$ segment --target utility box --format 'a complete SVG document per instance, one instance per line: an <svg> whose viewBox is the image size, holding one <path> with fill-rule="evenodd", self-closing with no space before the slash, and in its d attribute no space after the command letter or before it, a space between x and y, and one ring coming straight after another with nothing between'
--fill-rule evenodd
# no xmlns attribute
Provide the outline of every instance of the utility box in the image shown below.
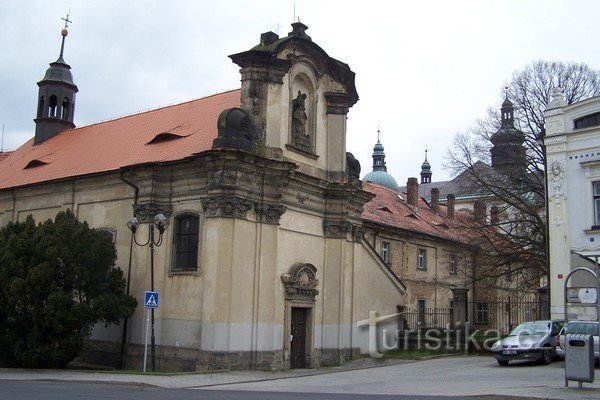
<svg viewBox="0 0 600 400"><path fill-rule="evenodd" d="M594 343L592 335L582 334L567 334L565 341L565 383L567 387L570 380L582 382L594 382Z"/></svg>

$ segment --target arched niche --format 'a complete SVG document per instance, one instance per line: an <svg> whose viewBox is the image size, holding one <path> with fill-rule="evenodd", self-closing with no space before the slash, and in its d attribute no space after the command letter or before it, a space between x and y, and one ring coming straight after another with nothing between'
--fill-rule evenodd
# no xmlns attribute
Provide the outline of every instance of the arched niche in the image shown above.
<svg viewBox="0 0 600 400"><path fill-rule="evenodd" d="M295 64L290 73L289 97L290 101L289 142L292 149L311 155L316 154L317 112L317 107L318 97L316 92L317 88L317 84L313 70L306 64L300 62Z"/></svg>

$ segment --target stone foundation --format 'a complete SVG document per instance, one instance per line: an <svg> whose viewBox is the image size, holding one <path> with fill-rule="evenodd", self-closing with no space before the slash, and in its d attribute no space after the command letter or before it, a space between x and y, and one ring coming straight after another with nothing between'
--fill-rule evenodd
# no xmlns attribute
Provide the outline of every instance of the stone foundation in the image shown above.
<svg viewBox="0 0 600 400"><path fill-rule="evenodd" d="M289 369L289 361L285 361L282 350L253 352L248 351L232 352L210 352L197 349L168 346L156 346L156 369L164 371L191 371L226 370L252 370L273 371ZM120 368L120 344L115 342L89 341L87 346L76 360L82 362L113 368ZM306 364L311 368L315 368L342 365L351 360L361 357L359 348L346 348L344 349L315 349L314 355L309 357ZM144 346L130 344L125 347L123 369L142 369ZM147 370L151 364L151 350L149 344L147 358Z"/></svg>

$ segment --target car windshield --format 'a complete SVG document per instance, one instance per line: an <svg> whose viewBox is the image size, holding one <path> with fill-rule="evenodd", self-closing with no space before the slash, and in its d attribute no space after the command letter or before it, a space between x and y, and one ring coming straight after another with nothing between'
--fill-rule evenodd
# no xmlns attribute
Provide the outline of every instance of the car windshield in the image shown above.
<svg viewBox="0 0 600 400"><path fill-rule="evenodd" d="M569 322L565 329L567 333L572 334L585 334L597 336L598 334L598 324L596 323L571 322Z"/></svg>
<svg viewBox="0 0 600 400"><path fill-rule="evenodd" d="M538 322L534 323L524 323L517 326L508 336L529 335L544 335L548 333L550 324L549 322Z"/></svg>

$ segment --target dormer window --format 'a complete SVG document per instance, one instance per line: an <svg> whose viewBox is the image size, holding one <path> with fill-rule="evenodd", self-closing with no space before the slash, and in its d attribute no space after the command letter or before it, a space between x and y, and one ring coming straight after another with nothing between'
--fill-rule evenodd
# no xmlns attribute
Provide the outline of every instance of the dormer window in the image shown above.
<svg viewBox="0 0 600 400"><path fill-rule="evenodd" d="M43 166L48 164L49 163L36 159L32 160L23 168L25 169L29 169L38 167Z"/></svg>
<svg viewBox="0 0 600 400"><path fill-rule="evenodd" d="M184 137L186 137L185 136L174 134L170 132L164 132L157 135L151 140L147 143L145 144L153 144L180 139Z"/></svg>

